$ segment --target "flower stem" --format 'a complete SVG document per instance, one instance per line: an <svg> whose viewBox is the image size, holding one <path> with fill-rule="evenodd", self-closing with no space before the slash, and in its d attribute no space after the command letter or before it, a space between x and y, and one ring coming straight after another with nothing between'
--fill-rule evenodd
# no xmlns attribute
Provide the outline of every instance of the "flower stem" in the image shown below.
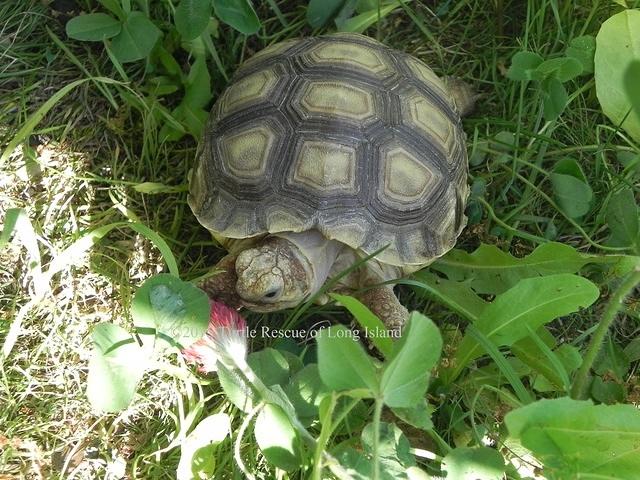
<svg viewBox="0 0 640 480"><path fill-rule="evenodd" d="M571 397L575 399L583 399L587 398L587 385L591 369L596 358L601 348L606 336L618 313L623 306L626 298L640 282L640 264L627 276L613 294L593 335L582 363L573 383L571 391Z"/></svg>

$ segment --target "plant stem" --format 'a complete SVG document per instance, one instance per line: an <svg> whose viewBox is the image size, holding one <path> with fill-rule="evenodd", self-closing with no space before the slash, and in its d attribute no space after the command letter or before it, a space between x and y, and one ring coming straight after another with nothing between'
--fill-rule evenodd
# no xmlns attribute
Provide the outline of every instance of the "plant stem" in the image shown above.
<svg viewBox="0 0 640 480"><path fill-rule="evenodd" d="M638 265L624 280L613 294L593 335L582 363L573 383L571 391L571 397L575 399L583 399L587 398L587 384L592 366L601 348L609 329L623 305L626 298L640 282L640 265Z"/></svg>
<svg viewBox="0 0 640 480"><path fill-rule="evenodd" d="M373 424L373 469L373 479L378 480L380 475L379 456L378 449L379 451L379 442L380 430L381 416L383 404L382 399L376 398L374 411Z"/></svg>

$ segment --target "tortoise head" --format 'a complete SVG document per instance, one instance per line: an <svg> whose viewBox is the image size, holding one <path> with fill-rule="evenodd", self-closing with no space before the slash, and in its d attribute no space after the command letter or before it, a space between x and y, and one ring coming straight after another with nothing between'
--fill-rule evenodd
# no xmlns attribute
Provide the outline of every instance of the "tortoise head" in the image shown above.
<svg viewBox="0 0 640 480"><path fill-rule="evenodd" d="M278 310L295 306L301 302L310 294L315 282L314 271L309 260L296 245L286 239L277 237L272 237L266 239L260 246L242 251L238 256L235 264L237 276L236 290L244 305L251 310L265 312Z"/></svg>

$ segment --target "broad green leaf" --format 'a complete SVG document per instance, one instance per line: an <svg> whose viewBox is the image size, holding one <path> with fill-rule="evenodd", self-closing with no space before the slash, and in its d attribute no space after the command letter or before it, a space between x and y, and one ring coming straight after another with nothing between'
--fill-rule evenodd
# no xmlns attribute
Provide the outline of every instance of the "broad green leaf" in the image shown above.
<svg viewBox="0 0 640 480"><path fill-rule="evenodd" d="M230 417L225 413L218 413L209 416L199 422L192 432L182 441L180 458L176 473L177 480L189 480L205 478L213 478L215 471L216 463L215 448L228 436L230 436L231 428Z"/></svg>
<svg viewBox="0 0 640 480"><path fill-rule="evenodd" d="M625 188L618 191L612 195L609 201L606 212L606 221L611 232L610 243L615 246L622 246L632 248L637 247L640 240L640 211L636 202L634 193L631 188Z"/></svg>
<svg viewBox="0 0 640 480"><path fill-rule="evenodd" d="M428 430L434 427L431 419L434 409L431 405L428 404L425 398L422 398L419 402L412 406L407 408L392 408L393 413L402 421L417 428L424 430Z"/></svg>
<svg viewBox="0 0 640 480"><path fill-rule="evenodd" d="M567 106L568 102L568 95L566 90L561 81L556 78L552 78L545 82L544 83L544 92L543 103L545 120L549 121L557 119Z"/></svg>
<svg viewBox="0 0 640 480"><path fill-rule="evenodd" d="M152 21L147 18L143 12L135 11L129 14L122 26L122 30L118 35L113 38L111 48L113 55L122 63L132 62L146 58L151 52L161 34L161 32Z"/></svg>
<svg viewBox="0 0 640 480"><path fill-rule="evenodd" d="M237 371L226 368L222 362L218 362L217 367L218 378L221 386L228 400L239 409L246 413L250 412L258 401L252 388L243 377Z"/></svg>
<svg viewBox="0 0 640 480"><path fill-rule="evenodd" d="M338 13L344 4L346 0L310 0L307 8L306 17L308 23L314 28L318 28L323 26Z"/></svg>
<svg viewBox="0 0 640 480"><path fill-rule="evenodd" d="M594 255L582 254L569 245L558 243L550 242L539 246L530 254L522 258L517 258L493 245L483 244L470 254L461 250L453 250L443 257L432 264L431 268L442 272L451 280L458 282L466 282L477 294L499 294L516 285L521 279L560 273L576 273L585 265L589 263L603 263L610 260L606 257L599 257Z"/></svg>
<svg viewBox="0 0 640 480"><path fill-rule="evenodd" d="M365 12L343 21L338 24L338 30L342 32L348 32L361 33L372 25L388 15L399 7L399 2L394 1L381 7L379 11L378 8Z"/></svg>
<svg viewBox="0 0 640 480"><path fill-rule="evenodd" d="M535 70L543 61L541 56L532 52L523 51L515 54L512 59L512 63L507 72L507 77L513 80L520 81L533 80L535 76Z"/></svg>
<svg viewBox="0 0 640 480"><path fill-rule="evenodd" d="M390 337L376 334L366 335L367 332L385 332L386 328L380 319L375 315L364 305L359 301L353 297L345 295L333 294L329 295L346 308L347 308L364 330L365 335L382 354L386 357L391 353L393 342Z"/></svg>
<svg viewBox="0 0 640 480"><path fill-rule="evenodd" d="M568 57L562 57L544 61L536 67L536 71L544 78L552 77L564 83L576 77L582 73L582 65L578 60Z"/></svg>
<svg viewBox="0 0 640 480"><path fill-rule="evenodd" d="M592 399L600 403L607 404L615 404L624 402L626 398L626 391L624 383L604 377L596 376L592 380L589 391Z"/></svg>
<svg viewBox="0 0 640 480"><path fill-rule="evenodd" d="M69 37L77 40L86 41L101 41L105 39L111 38L119 34L122 28L122 24L116 19L104 13L92 13L74 17L67 22L66 27L66 32Z"/></svg>
<svg viewBox="0 0 640 480"><path fill-rule="evenodd" d="M572 218L579 218L586 214L589 210L593 199L593 193L590 186L586 182L586 178L580 167L574 159L566 158L560 160L550 175L550 179L553 186L554 194L559 205L568 216Z"/></svg>
<svg viewBox="0 0 640 480"><path fill-rule="evenodd" d="M418 292L434 298L467 319L473 321L475 321L485 308L487 303L475 293L467 282L449 280L438 276L425 269L414 274L415 281L404 281L399 283L413 285Z"/></svg>
<svg viewBox="0 0 640 480"><path fill-rule="evenodd" d="M148 365L149 359L146 353L138 344L128 331L118 326L110 323L100 323L93 329L92 336L95 347L89 362L89 371L87 379L87 396L93 408L98 411L105 412L117 412L127 407L132 400L139 382Z"/></svg>
<svg viewBox="0 0 640 480"><path fill-rule="evenodd" d="M379 390L378 381L373 361L365 352L358 340L354 338L352 331L341 325L321 329L317 339L318 351L318 366L320 375L325 385L334 390L347 390L364 389L369 390L370 396L374 396Z"/></svg>
<svg viewBox="0 0 640 480"><path fill-rule="evenodd" d="M640 113L636 115L629 114L632 104L625 86L625 75L630 65L635 61L640 60L640 10L629 9L614 15L604 22L596 38L596 46L594 66L595 70L596 93L603 111L616 126L621 125L636 141L640 141Z"/></svg>
<svg viewBox="0 0 640 480"><path fill-rule="evenodd" d="M194 109L206 107L212 97L211 88L211 79L204 55L196 58L195 62L191 65L188 77L185 82L185 95L182 102Z"/></svg>
<svg viewBox="0 0 640 480"><path fill-rule="evenodd" d="M135 327L142 330L140 333L153 334L157 337L167 338L179 343L182 347L186 347L203 336L207 328L210 310L208 298L204 292L190 283L183 281L171 274L160 274L148 279L137 291L132 302L131 311Z"/></svg>
<svg viewBox="0 0 640 480"><path fill-rule="evenodd" d="M596 47L596 38L590 35L583 36L577 37L571 40L566 51L566 56L576 59L582 65L582 74L590 74L594 72L594 58Z"/></svg>
<svg viewBox="0 0 640 480"><path fill-rule="evenodd" d="M322 397L329 392L322 381L316 364L311 364L306 366L294 376L292 377L290 382L284 387L289 399L294 406L298 417L301 419L310 418L316 418L318 415L320 402Z"/></svg>
<svg viewBox="0 0 640 480"><path fill-rule="evenodd" d="M299 468L301 463L300 440L297 433L283 410L278 405L267 404L260 412L255 422L254 433L258 446L267 460L273 465L284 470L293 470Z"/></svg>
<svg viewBox="0 0 640 480"><path fill-rule="evenodd" d="M410 451L411 446L408 440L401 430L394 423L381 422L379 428L377 459L373 457L374 449L374 427L372 423L367 424L362 431L361 437L362 445L365 451L371 455L371 461L379 461L381 471L389 475L396 475L392 478L399 478L406 468L416 464L414 456Z"/></svg>
<svg viewBox="0 0 640 480"><path fill-rule="evenodd" d="M640 118L640 59L636 59L629 64L624 75L624 84L626 93L632 108L630 115L635 115L639 120Z"/></svg>
<svg viewBox="0 0 640 480"><path fill-rule="evenodd" d="M530 330L536 331L543 325L557 318L591 305L599 296L599 289L585 278L569 274L559 274L521 280L515 287L496 297L474 324L476 328L497 346L509 346L527 336ZM447 377L450 382L473 360L485 352L472 335L466 334L458 347L453 363L453 373Z"/></svg>
<svg viewBox="0 0 640 480"><path fill-rule="evenodd" d="M215 14L221 21L229 25L243 34L248 35L256 33L260 28L261 24L254 10L250 0L214 0L214 6Z"/></svg>
<svg viewBox="0 0 640 480"><path fill-rule="evenodd" d="M266 348L252 353L248 356L247 361L249 365L260 380L268 387L275 385L285 385L289 378L289 365L283 354L276 350L271 348Z"/></svg>
<svg viewBox="0 0 640 480"><path fill-rule="evenodd" d="M381 381L381 390L384 402L388 407L407 408L414 406L419 403L426 393L431 370L439 360L442 348L442 340L439 330L431 320L417 312L413 312L404 328L402 338L394 344L392 352L383 369Z"/></svg>
<svg viewBox="0 0 640 480"><path fill-rule="evenodd" d="M446 479L465 480L500 480L504 478L505 468L505 461L498 451L494 449L486 447L476 447L472 448L462 447L453 450L445 456L442 462L442 469L447 472Z"/></svg>
<svg viewBox="0 0 640 480"><path fill-rule="evenodd" d="M579 401L566 398L550 400L542 400L510 412L506 416L505 420L510 436L520 441L523 446L531 450L534 456L544 464L544 477L551 480L565 480L571 478L596 479L635 479L640 468L640 412L634 405L594 405L589 401Z"/></svg>
<svg viewBox="0 0 640 480"><path fill-rule="evenodd" d="M192 40L198 37L205 30L209 23L211 15L212 7L211 0L181 0L175 11L175 15L174 20L176 28L184 40Z"/></svg>

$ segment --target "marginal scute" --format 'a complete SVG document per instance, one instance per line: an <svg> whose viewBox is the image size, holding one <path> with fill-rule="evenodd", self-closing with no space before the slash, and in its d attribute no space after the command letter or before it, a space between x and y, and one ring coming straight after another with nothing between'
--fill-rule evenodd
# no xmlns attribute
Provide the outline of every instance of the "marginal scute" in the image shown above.
<svg viewBox="0 0 640 480"><path fill-rule="evenodd" d="M322 42L318 45L310 50L307 55L313 62L320 64L347 66L381 76L390 74L392 71L385 60L381 51L376 49L355 43L343 41L331 41L327 42Z"/></svg>
<svg viewBox="0 0 640 480"><path fill-rule="evenodd" d="M269 99L273 89L277 83L277 77L274 71L270 70L261 70L245 77L236 82L229 88L225 92L221 99L219 115L223 116L243 108Z"/></svg>
<svg viewBox="0 0 640 480"><path fill-rule="evenodd" d="M434 73L432 69L419 60L413 57L407 57L405 61L408 66L414 75L426 86L440 97L444 99L449 103L451 103L449 94L443 81Z"/></svg>
<svg viewBox="0 0 640 480"><path fill-rule="evenodd" d="M346 82L334 81L312 81L305 85L300 96L299 104L301 113L307 117L322 115L326 117L340 117L360 121L375 117L376 113L374 106L374 100L371 92Z"/></svg>
<svg viewBox="0 0 640 480"><path fill-rule="evenodd" d="M267 222L269 226L269 233L275 233L287 231L296 232L303 231L307 225L299 217L288 211L279 208L271 210L267 214Z"/></svg>
<svg viewBox="0 0 640 480"><path fill-rule="evenodd" d="M220 147L224 166L232 173L240 177L256 178L264 175L268 159L276 142L276 133L265 124L257 126L220 138Z"/></svg>
<svg viewBox="0 0 640 480"><path fill-rule="evenodd" d="M454 126L438 105L437 106L427 97L415 90L410 94L404 96L402 102L402 116L403 122L413 126L422 131L422 133L433 138L436 144L441 145L444 152L449 160L454 160L451 154L454 134L453 130Z"/></svg>
<svg viewBox="0 0 640 480"><path fill-rule="evenodd" d="M316 189L323 191L342 190L355 194L356 180L355 176L356 170L356 149L350 146L326 142L306 140L301 144L298 155L293 166L293 183L300 182Z"/></svg>
<svg viewBox="0 0 640 480"><path fill-rule="evenodd" d="M397 207L398 203L411 205L423 197L439 183L440 175L436 169L432 169L410 152L401 146L395 146L389 149L384 148L381 153L381 173L382 177L379 181L380 200L384 203Z"/></svg>

